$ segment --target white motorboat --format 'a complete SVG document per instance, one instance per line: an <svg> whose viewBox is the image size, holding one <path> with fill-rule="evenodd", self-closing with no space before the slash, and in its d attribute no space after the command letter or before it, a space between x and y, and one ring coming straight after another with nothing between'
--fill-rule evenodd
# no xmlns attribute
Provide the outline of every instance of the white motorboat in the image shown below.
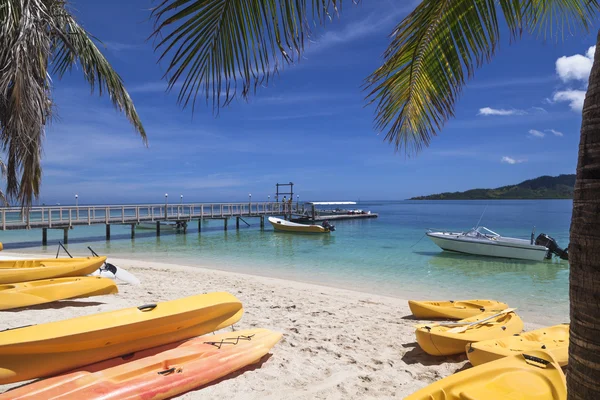
<svg viewBox="0 0 600 400"><path fill-rule="evenodd" d="M484 227L478 227L466 232L426 232L426 235L437 245L444 250L483 256L542 261L547 258L551 258L553 253L563 259L568 259L568 251L561 249L553 238L544 234L540 234L534 242L533 237L533 233L531 240L507 237L504 237L499 234Z"/></svg>

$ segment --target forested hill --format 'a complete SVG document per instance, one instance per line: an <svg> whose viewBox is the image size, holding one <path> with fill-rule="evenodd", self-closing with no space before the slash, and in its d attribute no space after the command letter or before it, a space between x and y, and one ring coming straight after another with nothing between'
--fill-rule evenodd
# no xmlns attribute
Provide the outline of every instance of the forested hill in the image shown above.
<svg viewBox="0 0 600 400"><path fill-rule="evenodd" d="M413 197L409 200L466 200L489 199L569 199L573 197L575 178L575 174L565 174L554 177L550 176L543 176L533 179L527 180L515 185L505 186L493 189L473 189L462 192L448 192L424 196Z"/></svg>

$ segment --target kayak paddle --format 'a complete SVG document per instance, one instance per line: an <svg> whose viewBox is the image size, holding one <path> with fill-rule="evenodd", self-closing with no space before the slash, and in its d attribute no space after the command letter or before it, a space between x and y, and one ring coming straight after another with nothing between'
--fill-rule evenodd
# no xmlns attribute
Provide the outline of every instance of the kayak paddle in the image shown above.
<svg viewBox="0 0 600 400"><path fill-rule="evenodd" d="M492 319L501 315L507 314L516 310L516 308L508 308L498 313L491 316L478 321L473 322L465 326L456 327L449 330L445 333L461 333L467 330L471 327L482 323Z"/></svg>

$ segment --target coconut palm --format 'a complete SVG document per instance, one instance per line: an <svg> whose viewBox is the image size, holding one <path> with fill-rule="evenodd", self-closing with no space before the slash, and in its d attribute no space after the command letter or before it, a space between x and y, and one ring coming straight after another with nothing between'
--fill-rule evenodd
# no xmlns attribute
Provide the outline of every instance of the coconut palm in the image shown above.
<svg viewBox="0 0 600 400"><path fill-rule="evenodd" d="M414 153L427 146L452 115L462 89L477 68L493 56L500 39L500 22L505 21L511 40L518 40L524 33L536 33L543 37L590 29L599 10L598 0L424 0L392 31L390 44L384 55L383 64L365 80L368 101L375 105L375 126L396 149ZM217 108L228 103L239 89L245 98L257 85L268 82L285 64L297 61L303 50L311 21L323 23L342 6L340 0L161 0L153 11L156 22L156 44L161 60L168 60L167 77L170 89L183 80L178 99L185 107L200 95ZM600 315L600 137L597 121L600 117L600 58L597 51L584 106L571 232L570 257L571 330L568 387L570 399L600 399Z"/></svg>
<svg viewBox="0 0 600 400"><path fill-rule="evenodd" d="M0 142L6 156L6 195L17 200L27 208L39 194L41 179L41 155L44 132L53 115L52 86L52 77L60 78L78 64L93 91L97 87L99 94L106 92L117 109L124 112L136 131L146 140L145 131L120 76L116 73L95 44L91 35L79 25L69 10L65 0L0 0Z"/></svg>

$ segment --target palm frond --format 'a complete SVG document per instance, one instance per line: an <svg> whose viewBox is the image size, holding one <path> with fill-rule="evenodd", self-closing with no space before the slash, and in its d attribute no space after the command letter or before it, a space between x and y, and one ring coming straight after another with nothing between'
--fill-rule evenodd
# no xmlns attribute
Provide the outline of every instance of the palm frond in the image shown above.
<svg viewBox="0 0 600 400"><path fill-rule="evenodd" d="M44 127L50 116L51 106L49 78L47 71L47 59L51 46L51 40L46 31L51 19L45 2L40 0L10 0L2 2L0 7L0 141L7 156L8 163L6 170L7 187L6 192L7 196L16 198L25 206L29 206L34 196L39 195L39 185L41 145L44 133Z"/></svg>
<svg viewBox="0 0 600 400"><path fill-rule="evenodd" d="M53 71L59 78L72 69L78 62L82 69L83 73L93 92L97 86L99 95L107 92L115 108L119 111L123 112L135 129L141 136L145 144L147 144L147 137L140 118L119 74L115 71L95 44L92 35L80 26L71 14L59 3L52 8L53 53L54 57L52 61Z"/></svg>
<svg viewBox="0 0 600 400"><path fill-rule="evenodd" d="M183 82L177 102L185 107L191 100L193 104L200 93L217 108L228 103L234 98L237 89L241 86L241 95L245 98L260 85L266 84L285 64L295 62L304 49L305 40L310 33L308 16L322 23L333 14L337 13L342 0L297 0L291 1L269 0L162 0L152 13L155 21L155 48L161 52L159 60L170 59L166 74L170 91L181 78Z"/></svg>
<svg viewBox="0 0 600 400"><path fill-rule="evenodd" d="M97 84L100 94L107 92L116 108L124 112L129 120L146 142L146 135L132 101L124 87L122 80L95 45L89 34L80 26L66 9L65 0L5 0L0 3L0 142L7 158L6 173L6 195L17 200L23 207L28 208L39 195L41 180L41 154L45 128L52 116L51 82L48 67L50 62L54 62L54 72L60 77L78 62L81 66L85 77L93 91Z"/></svg>
<svg viewBox="0 0 600 400"><path fill-rule="evenodd" d="M467 80L473 76L475 70L492 57L498 45L500 33L499 16L504 16L512 40L519 39L524 31L546 35L554 33L554 28L560 31L591 28L598 6L598 0L424 0L416 9L397 25L391 36L392 40L385 52L383 64L365 80L365 86L369 91L367 97L369 103L376 103L375 124L377 130L386 132L385 140L395 145L396 150L404 149L407 154L416 153L424 146L429 145L431 138L440 131L449 118L453 117L455 104Z"/></svg>

